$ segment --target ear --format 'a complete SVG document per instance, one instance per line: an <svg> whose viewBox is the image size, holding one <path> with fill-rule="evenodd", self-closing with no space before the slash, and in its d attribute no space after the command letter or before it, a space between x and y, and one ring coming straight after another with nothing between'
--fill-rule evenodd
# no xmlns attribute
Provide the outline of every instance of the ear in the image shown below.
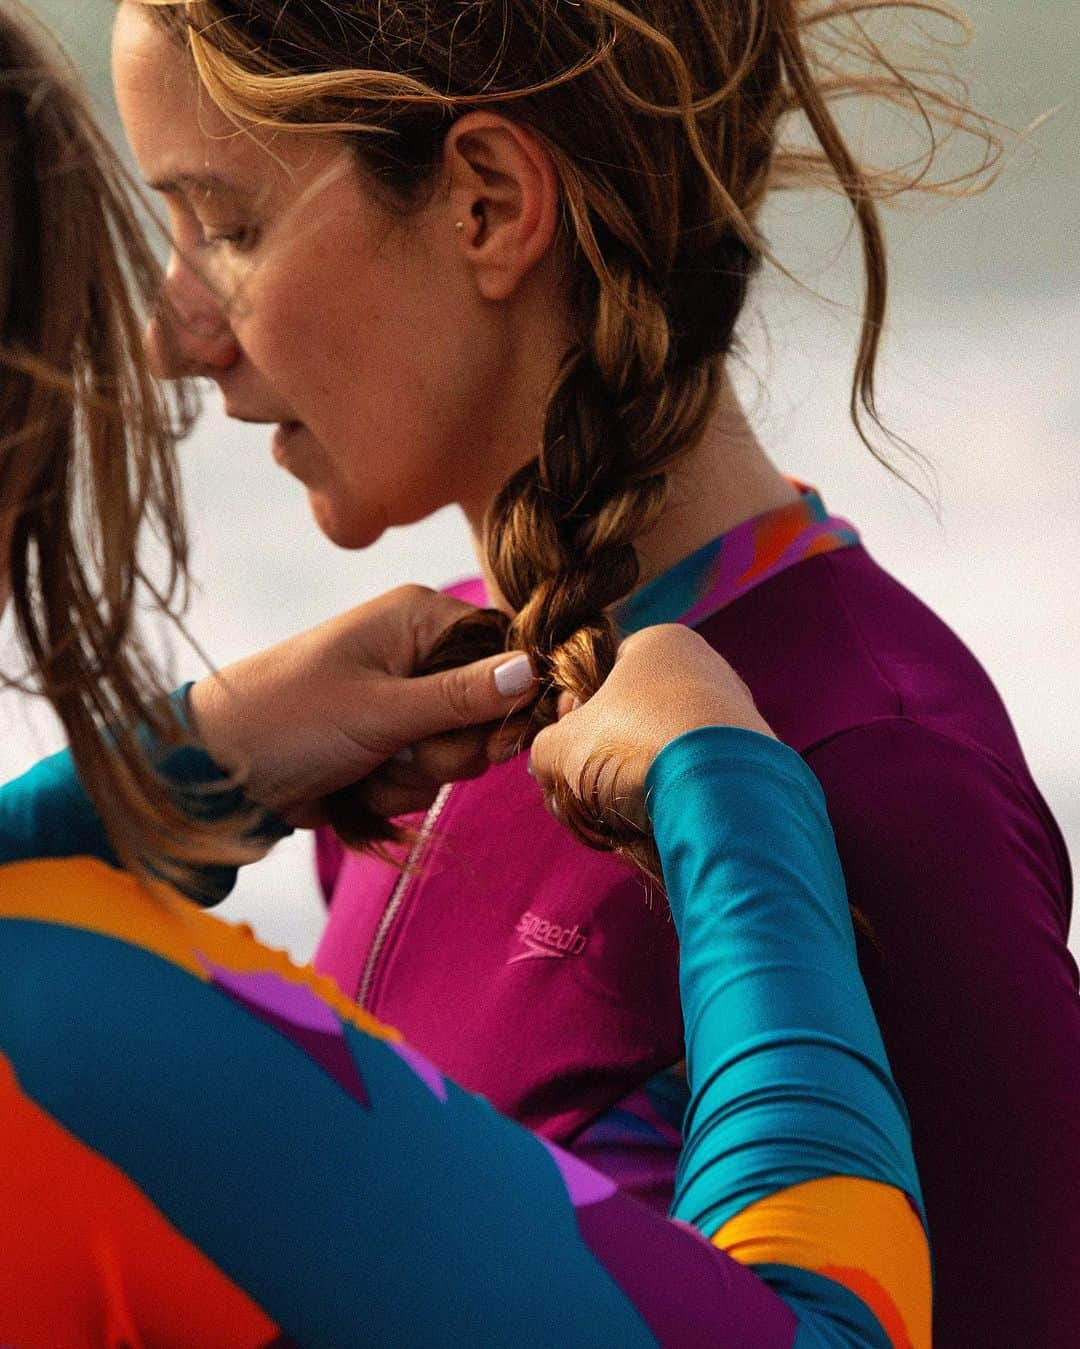
<svg viewBox="0 0 1080 1349"><path fill-rule="evenodd" d="M498 114L479 111L465 114L451 128L444 147L444 166L449 188L448 204L459 230L461 254L472 269L481 295L487 300L507 299L551 249L558 228L560 187L552 156L544 144L527 128Z"/></svg>

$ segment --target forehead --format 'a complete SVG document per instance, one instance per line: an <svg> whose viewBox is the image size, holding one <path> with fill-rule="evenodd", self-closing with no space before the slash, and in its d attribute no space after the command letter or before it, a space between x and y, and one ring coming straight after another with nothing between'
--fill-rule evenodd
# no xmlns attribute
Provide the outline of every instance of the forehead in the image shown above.
<svg viewBox="0 0 1080 1349"><path fill-rule="evenodd" d="M200 81L193 58L185 46L155 21L147 6L126 0L117 9L113 33L113 76L117 102L134 155L145 178L155 186L192 196L265 195L287 182L295 188L297 176L304 180L324 172L343 156L343 145L333 137L280 133L269 135L257 128L239 126L218 108Z"/></svg>
<svg viewBox="0 0 1080 1349"><path fill-rule="evenodd" d="M209 138L221 139L232 130L221 112L203 92L191 55L184 46L154 20L148 6L127 0L117 8L112 35L112 62L114 86L120 110L129 133L151 146L155 138L169 134L178 140L203 130Z"/></svg>

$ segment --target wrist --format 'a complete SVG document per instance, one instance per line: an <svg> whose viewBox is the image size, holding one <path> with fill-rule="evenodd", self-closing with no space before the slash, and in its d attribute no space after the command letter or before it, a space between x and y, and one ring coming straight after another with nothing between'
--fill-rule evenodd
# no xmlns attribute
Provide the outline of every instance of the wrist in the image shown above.
<svg viewBox="0 0 1080 1349"><path fill-rule="evenodd" d="M234 699L227 708L219 676L211 675L187 685L177 693L184 695L182 717L190 733L225 775L246 775L250 766L239 733L242 722Z"/></svg>
<svg viewBox="0 0 1080 1349"><path fill-rule="evenodd" d="M291 833L292 829L275 810L273 805L251 791L249 782L241 779L242 762L221 734L207 737L204 717L208 716L211 729L225 725L219 711L224 703L211 678L179 686L170 697L170 703L179 722L194 743L172 751L162 762L163 773L188 799L197 814L223 817L254 809L258 816L248 834L271 843ZM216 789L211 795L205 795L207 786Z"/></svg>

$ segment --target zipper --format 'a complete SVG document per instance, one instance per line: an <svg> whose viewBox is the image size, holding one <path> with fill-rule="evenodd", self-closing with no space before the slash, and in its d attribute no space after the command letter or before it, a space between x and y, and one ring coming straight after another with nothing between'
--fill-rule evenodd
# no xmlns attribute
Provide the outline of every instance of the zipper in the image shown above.
<svg viewBox="0 0 1080 1349"><path fill-rule="evenodd" d="M411 883L415 878L414 869L452 792L453 783L447 783L442 786L427 813L402 871L381 917L365 964L356 999L359 1006L368 1010L367 1001L372 989L377 964L397 915L401 908Z"/></svg>

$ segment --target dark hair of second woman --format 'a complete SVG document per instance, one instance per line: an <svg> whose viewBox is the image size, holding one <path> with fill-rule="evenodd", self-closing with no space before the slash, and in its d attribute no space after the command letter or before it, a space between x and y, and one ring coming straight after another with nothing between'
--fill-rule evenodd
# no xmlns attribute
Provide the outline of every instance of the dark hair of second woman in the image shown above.
<svg viewBox="0 0 1080 1349"><path fill-rule="evenodd" d="M18 7L5 6L0 19L0 545L6 546L16 625L28 662L27 684L52 703L64 727L81 778L123 863L137 872L191 883L190 867L206 861L247 860L254 848L237 840L234 822L198 823L172 797L146 755L137 728L141 725L166 747L185 740L134 627L140 596L168 612L186 585L187 546L176 475L175 438L191 423L191 389L180 383L169 393L149 375L141 350L145 310L160 294L160 269L136 217L125 172L95 123L73 74L40 26ZM163 544L164 581L155 586L139 566L139 542L150 529Z"/></svg>

